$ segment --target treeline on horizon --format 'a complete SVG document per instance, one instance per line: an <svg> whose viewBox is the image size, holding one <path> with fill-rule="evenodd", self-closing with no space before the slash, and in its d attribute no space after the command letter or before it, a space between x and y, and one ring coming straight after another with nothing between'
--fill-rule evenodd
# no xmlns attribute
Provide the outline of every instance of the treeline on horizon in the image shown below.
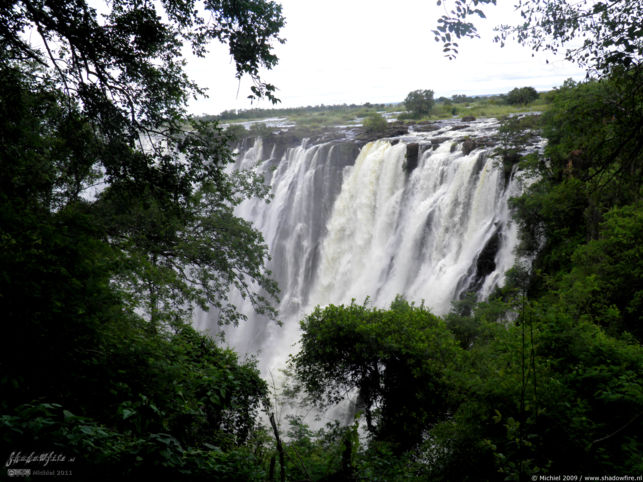
<svg viewBox="0 0 643 482"><path fill-rule="evenodd" d="M282 108L277 107L269 108L259 108L227 110L215 115L204 115L199 117L205 120L215 120L222 121L237 120L241 119L246 120L263 119L278 116L288 116L316 112L327 112L366 109L375 109L382 110L399 106L403 108L404 102L400 101L395 103L373 103L367 102L363 104L344 104L305 106L300 107ZM447 105L454 104L461 104L469 102L474 102L478 100L495 100L501 103L508 103L507 94L474 95L470 96L463 94L456 94L448 98L443 96L436 99L436 102Z"/></svg>

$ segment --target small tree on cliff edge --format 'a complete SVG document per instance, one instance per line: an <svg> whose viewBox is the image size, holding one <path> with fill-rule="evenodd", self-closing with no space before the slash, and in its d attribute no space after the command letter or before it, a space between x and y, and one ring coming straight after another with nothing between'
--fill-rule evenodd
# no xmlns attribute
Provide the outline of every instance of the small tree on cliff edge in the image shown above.
<svg viewBox="0 0 643 482"><path fill-rule="evenodd" d="M375 113L370 115L364 120L363 124L364 128L367 133L380 133L386 130L388 123L386 119L379 113Z"/></svg>
<svg viewBox="0 0 643 482"><path fill-rule="evenodd" d="M434 92L431 90L416 90L409 93L406 97L404 103L407 110L412 113L414 117L420 117L424 115L429 115L435 103L434 98Z"/></svg>

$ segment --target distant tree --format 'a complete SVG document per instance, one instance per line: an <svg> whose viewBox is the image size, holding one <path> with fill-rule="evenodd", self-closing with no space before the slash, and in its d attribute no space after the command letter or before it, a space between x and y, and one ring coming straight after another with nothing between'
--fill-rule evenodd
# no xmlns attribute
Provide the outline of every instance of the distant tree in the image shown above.
<svg viewBox="0 0 643 482"><path fill-rule="evenodd" d="M363 123L364 130L369 133L377 133L381 132L385 130L388 124L387 120L379 113L373 113L366 118Z"/></svg>
<svg viewBox="0 0 643 482"><path fill-rule="evenodd" d="M467 96L463 94L456 94L452 96L452 102L457 103L465 103L470 101L471 99Z"/></svg>
<svg viewBox="0 0 643 482"><path fill-rule="evenodd" d="M508 93L506 98L508 103L513 105L518 104L527 104L539 98L539 93L532 87L523 87L521 88L514 88Z"/></svg>
<svg viewBox="0 0 643 482"><path fill-rule="evenodd" d="M424 115L429 115L435 103L434 96L434 92L431 90L416 90L409 93L406 97L404 103L407 110L417 117L420 117Z"/></svg>

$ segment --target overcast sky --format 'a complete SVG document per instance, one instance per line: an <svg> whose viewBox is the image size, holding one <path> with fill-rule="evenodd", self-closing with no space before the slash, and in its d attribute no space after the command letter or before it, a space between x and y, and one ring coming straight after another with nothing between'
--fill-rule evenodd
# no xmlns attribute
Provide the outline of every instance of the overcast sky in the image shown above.
<svg viewBox="0 0 643 482"><path fill-rule="evenodd" d="M482 38L462 41L458 58L454 62L444 58L441 44L435 42L431 32L444 9L433 0L341 0L280 0L287 23L280 36L287 41L274 49L280 60L274 70L264 72L263 79L276 85L282 106L289 107L324 104L401 102L409 91L420 89L433 89L436 97L457 94L505 93L515 87L532 86L539 90L546 90L559 85L567 78L582 79L585 73L573 65L549 54L532 56L531 50L510 43L503 48L493 42L493 25L518 19L509 0L499 1L506 5L485 9L488 19L477 22ZM209 89L209 98L192 102L189 109L196 114L215 114L227 109L245 109L255 107L270 107L269 103L251 104L248 100L250 81L246 78L239 83L234 77L235 68L225 47L216 46L205 59L190 59L187 71L199 84Z"/></svg>

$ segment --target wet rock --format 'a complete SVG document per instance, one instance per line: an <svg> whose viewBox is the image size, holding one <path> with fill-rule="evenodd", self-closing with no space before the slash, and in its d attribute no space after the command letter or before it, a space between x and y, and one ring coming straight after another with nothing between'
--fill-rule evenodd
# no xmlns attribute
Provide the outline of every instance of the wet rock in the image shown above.
<svg viewBox="0 0 643 482"><path fill-rule="evenodd" d="M427 121L423 122L421 122L414 124L411 126L415 132L429 132L437 130L438 130L442 127L438 124L433 122Z"/></svg>
<svg viewBox="0 0 643 482"><path fill-rule="evenodd" d="M463 116L461 119L462 122L471 122L476 120L476 117L474 116Z"/></svg>
<svg viewBox="0 0 643 482"><path fill-rule="evenodd" d="M361 141L368 142L376 140L385 138L396 137L404 135L408 133L408 127L404 124L400 122L395 122L389 124L384 130L376 133L370 133L363 131L358 134L355 138Z"/></svg>
<svg viewBox="0 0 643 482"><path fill-rule="evenodd" d="M406 157L406 161L405 168L407 173L411 172L416 168L418 164L419 152L419 143L413 143L407 144Z"/></svg>
<svg viewBox="0 0 643 482"><path fill-rule="evenodd" d="M462 150L464 155L468 155L474 150L479 148L490 147L497 145L492 137L479 137L477 138L466 138L462 145Z"/></svg>
<svg viewBox="0 0 643 482"><path fill-rule="evenodd" d="M432 147L434 150L438 148L440 144L451 139L448 137L437 137L430 140Z"/></svg>
<svg viewBox="0 0 643 482"><path fill-rule="evenodd" d="M469 154L474 150L475 150L477 146L476 141L475 139L474 139L469 138L465 139L462 145L462 150L464 155L468 155Z"/></svg>

